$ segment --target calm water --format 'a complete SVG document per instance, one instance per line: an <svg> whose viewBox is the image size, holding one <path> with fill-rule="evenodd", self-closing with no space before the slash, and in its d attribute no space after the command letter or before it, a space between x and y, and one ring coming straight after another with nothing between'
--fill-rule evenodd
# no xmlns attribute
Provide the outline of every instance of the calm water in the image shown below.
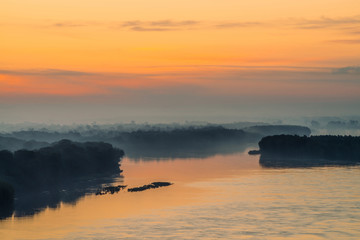
<svg viewBox="0 0 360 240"><path fill-rule="evenodd" d="M82 198L75 204L62 204L58 209L47 209L31 217L13 218L0 222L0 239L151 239L320 239L360 239L360 167L338 167L299 169L269 169L261 168L258 163L258 156L250 156L246 154L215 156L203 159L172 159L137 161L125 158L122 163L123 178L118 178L118 182L132 187L147 184L154 181L169 181L175 183L172 186L135 193L122 192L112 195L99 196L89 195Z"/></svg>

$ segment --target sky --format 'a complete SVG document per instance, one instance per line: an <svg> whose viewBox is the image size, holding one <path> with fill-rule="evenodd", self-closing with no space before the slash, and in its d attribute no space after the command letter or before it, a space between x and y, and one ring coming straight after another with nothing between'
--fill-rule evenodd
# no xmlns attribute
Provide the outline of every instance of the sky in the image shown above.
<svg viewBox="0 0 360 240"><path fill-rule="evenodd" d="M138 122L205 121L223 121L227 122L271 117L330 116L360 115L360 0L306 0L300 1L278 0L191 0L176 1L172 0L71 0L1 0L0 8L0 122L86 123L91 122L117 123L134 120Z"/></svg>

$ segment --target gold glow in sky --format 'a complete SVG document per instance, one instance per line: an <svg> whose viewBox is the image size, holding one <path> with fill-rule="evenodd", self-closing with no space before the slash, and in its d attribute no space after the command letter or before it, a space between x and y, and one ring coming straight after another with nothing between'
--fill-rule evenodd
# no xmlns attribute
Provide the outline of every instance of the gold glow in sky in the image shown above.
<svg viewBox="0 0 360 240"><path fill-rule="evenodd" d="M217 1L199 0L195 1L143 0L106 0L102 1L44 0L3 0L0 4L0 93L3 97L2 102L8 102L16 96L28 97L39 96L113 96L123 104L127 101L118 96L127 94L126 99L130 101L146 90L149 96L170 93L175 89L177 93L188 93L187 89L197 90L194 96L204 95L219 99L223 96L255 96L266 99L273 96L286 98L294 94L296 99L307 97L326 100L332 98L350 101L359 100L360 92L359 82L360 74L360 2L356 0L308 0L300 1L278 0L258 0L250 1L228 0ZM137 92L132 95L128 90Z"/></svg>

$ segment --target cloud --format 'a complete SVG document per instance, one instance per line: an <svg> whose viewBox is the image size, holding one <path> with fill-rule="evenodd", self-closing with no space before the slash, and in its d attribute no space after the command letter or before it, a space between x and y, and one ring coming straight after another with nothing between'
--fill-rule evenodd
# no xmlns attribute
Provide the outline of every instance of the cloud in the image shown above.
<svg viewBox="0 0 360 240"><path fill-rule="evenodd" d="M327 42L329 42L333 43L346 44L360 44L360 39L341 39L337 40L332 40Z"/></svg>
<svg viewBox="0 0 360 240"><path fill-rule="evenodd" d="M91 99L95 102L102 101L110 103L118 103L130 106L145 106L167 104L172 101L182 106L186 106L191 103L191 99L196 102L202 101L210 107L218 101L228 104L235 104L243 102L245 98L274 100L272 99L297 99L301 101L311 99L321 99L325 101L333 101L333 99L359 99L359 87L358 74L345 74L359 71L359 67L351 67L335 70L342 74L334 74L328 69L283 67L267 67L261 66L255 67L224 65L217 68L206 66L173 69L169 72L161 69L135 73L118 72L88 73L80 77L75 74L83 72L61 70L15 71L0 70L0 96L5 102L9 99L16 101L22 96L31 98L36 97L47 98L58 97L62 99ZM26 77L25 73L33 73ZM1 75L5 72L10 75Z"/></svg>
<svg viewBox="0 0 360 240"><path fill-rule="evenodd" d="M183 21L177 21L179 22L168 20L163 20L161 21L156 21L150 22L150 25L155 26L169 27L186 26L196 25L200 23L201 22L191 20Z"/></svg>
<svg viewBox="0 0 360 240"><path fill-rule="evenodd" d="M124 80L128 79L147 78L156 77L161 75L155 73L138 73L116 72L86 72L69 70L59 69L44 69L28 70L24 70L20 69L14 70L0 69L0 75L19 76L31 76L54 77L82 77L103 77L114 78Z"/></svg>
<svg viewBox="0 0 360 240"><path fill-rule="evenodd" d="M270 25L274 27L287 26L298 29L313 29L334 28L338 28L346 30L353 29L359 29L356 27L360 26L360 15L355 16L339 18L322 17L318 19L294 19L294 18L278 20L271 20L267 22L257 21L234 21L220 22L198 21L193 20L179 21L169 20L147 21L141 21L137 20L133 21L126 21L119 25L120 27L134 31L173 31L178 30L199 29L218 29L241 28L246 28L266 26ZM359 34L359 32L355 30L352 34Z"/></svg>
<svg viewBox="0 0 360 240"><path fill-rule="evenodd" d="M6 70L0 69L0 74L7 75L11 75L24 76L24 75L33 76L76 76L93 75L93 73L77 71L66 70L56 69L51 69L31 70Z"/></svg>
<svg viewBox="0 0 360 240"><path fill-rule="evenodd" d="M156 28L142 27L138 26L140 27L134 27L130 28L130 30L135 31L143 32L152 31L158 32L167 31L173 31L176 29L170 28Z"/></svg>
<svg viewBox="0 0 360 240"><path fill-rule="evenodd" d="M141 21L137 20L135 21L127 21L122 23L121 26L124 27L131 27L146 26L165 27L175 27L184 26L195 25L199 23L200 22L190 20L186 21L177 21L169 20L151 21Z"/></svg>
<svg viewBox="0 0 360 240"><path fill-rule="evenodd" d="M360 66L349 66L347 67L346 67L335 69L333 71L334 74L360 74Z"/></svg>
<svg viewBox="0 0 360 240"><path fill-rule="evenodd" d="M331 28L346 31L347 34L356 35L360 34L358 30L360 27L360 15L353 16L340 18L322 17L315 19L285 18L287 19L276 19L265 21L258 21L254 20L250 21L203 21L188 19L190 20L176 20L168 19L147 21L137 20L131 20L119 22L106 22L84 21L60 21L50 24L50 27L61 29L62 28L74 28L98 26L101 27L115 29L121 29L127 31L148 32L183 31L188 30L211 29L219 30L228 29L244 28L267 27L276 28L283 27L295 29L326 29Z"/></svg>
<svg viewBox="0 0 360 240"><path fill-rule="evenodd" d="M141 21L137 20L135 21L126 21L120 24L120 27L128 30L135 31L170 31L181 30L185 30L190 27L199 26L200 22L192 20L180 21L167 20L151 21Z"/></svg>
<svg viewBox="0 0 360 240"><path fill-rule="evenodd" d="M244 22L237 21L219 22L211 22L190 20L182 21L165 20L153 21L141 21L138 20L134 21L127 21L120 24L120 27L128 30L135 31L178 31L182 30L205 29L218 29L239 28L243 28L260 26L266 24L261 22L250 22L252 21Z"/></svg>
<svg viewBox="0 0 360 240"><path fill-rule="evenodd" d="M141 25L143 23L140 21L125 21L127 22L123 22L121 25L121 27L132 27Z"/></svg>
<svg viewBox="0 0 360 240"><path fill-rule="evenodd" d="M118 23L105 23L84 21L72 22L56 22L50 25L50 27L61 28L84 27L98 25L100 26L114 28L120 28L125 30L134 31L180 31L194 29L218 29L237 28L254 27L263 25L266 23L254 21L243 21L245 22L238 21L216 22L203 21L189 20L185 20L179 21L168 19L163 20L145 21L136 20L132 20Z"/></svg>
<svg viewBox="0 0 360 240"><path fill-rule="evenodd" d="M81 23L64 22L63 22L57 22L53 24L50 26L62 28L63 27L83 27L88 25Z"/></svg>
<svg viewBox="0 0 360 240"><path fill-rule="evenodd" d="M299 20L293 19L291 19L289 25L291 25L297 28L304 29L312 29L333 28L343 28L356 25L360 25L360 15L355 16L351 17L336 18L322 17L319 19L308 20L304 19Z"/></svg>
<svg viewBox="0 0 360 240"><path fill-rule="evenodd" d="M257 22L227 22L225 23L217 24L216 23L215 28L221 29L230 28L239 28L250 27L254 27L259 26L264 24L265 23Z"/></svg>

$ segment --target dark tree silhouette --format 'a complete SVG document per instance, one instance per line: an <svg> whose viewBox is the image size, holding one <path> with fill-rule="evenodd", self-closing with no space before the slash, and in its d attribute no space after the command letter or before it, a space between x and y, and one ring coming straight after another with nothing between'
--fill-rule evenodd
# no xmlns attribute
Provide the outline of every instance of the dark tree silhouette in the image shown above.
<svg viewBox="0 0 360 240"><path fill-rule="evenodd" d="M10 184L3 182L0 181L0 219L6 218L11 216L13 211L14 197L14 189Z"/></svg>
<svg viewBox="0 0 360 240"><path fill-rule="evenodd" d="M282 135L272 136L264 137L259 143L261 154L260 163L264 166L289 166L293 165L306 166L341 165L356 164L360 164L360 137L346 136L314 136L308 137L304 136Z"/></svg>
<svg viewBox="0 0 360 240"><path fill-rule="evenodd" d="M46 207L57 207L61 201L66 201L70 202L75 201L93 189L95 190L103 183L112 183L114 176L118 177L121 172L119 165L120 158L124 155L123 151L113 147L111 144L100 142L92 142L78 143L67 140L62 140L47 147L42 148L38 150L18 150L13 153L9 151L0 151L0 179L10 183L11 185L0 182L0 205L4 206L0 212L0 216L6 217L11 216L13 209L11 203L14 198L14 193L13 189L15 189L17 198L15 202L15 211L17 216L30 215Z"/></svg>

